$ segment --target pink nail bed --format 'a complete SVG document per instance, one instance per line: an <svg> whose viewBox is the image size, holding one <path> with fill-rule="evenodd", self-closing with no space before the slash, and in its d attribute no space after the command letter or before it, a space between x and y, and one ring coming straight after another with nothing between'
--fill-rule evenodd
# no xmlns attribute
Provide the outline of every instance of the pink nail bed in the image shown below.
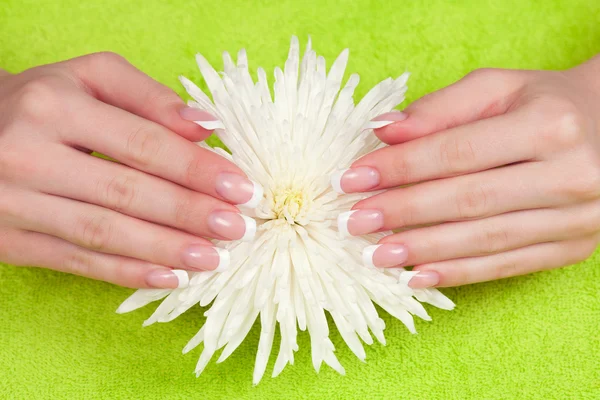
<svg viewBox="0 0 600 400"><path fill-rule="evenodd" d="M182 119L189 121L214 121L219 120L209 113L203 110L197 108L189 107L185 107L180 109L179 113Z"/></svg>
<svg viewBox="0 0 600 400"><path fill-rule="evenodd" d="M202 244L193 244L186 249L183 255L183 264L190 269L199 270L222 270L226 269L229 258L228 250Z"/></svg>
<svg viewBox="0 0 600 400"><path fill-rule="evenodd" d="M392 111L384 114L382 114L372 119L372 121L388 121L399 122L404 120L408 118L408 115L400 111L396 110Z"/></svg>
<svg viewBox="0 0 600 400"><path fill-rule="evenodd" d="M241 175L233 173L221 173L217 176L216 183L216 192L221 196L233 204L239 205L243 207L254 208L259 204L263 197L264 192L262 186L257 183L252 181Z"/></svg>
<svg viewBox="0 0 600 400"><path fill-rule="evenodd" d="M378 186L380 182L380 174L375 168L364 166L338 171L333 174L331 178L331 185L335 191L342 194L346 193L363 192L374 188Z"/></svg>
<svg viewBox="0 0 600 400"><path fill-rule="evenodd" d="M404 265L408 258L408 250L404 245L398 244L380 244L368 246L363 250L363 261L365 265L373 267L391 267Z"/></svg>
<svg viewBox="0 0 600 400"><path fill-rule="evenodd" d="M145 279L148 286L155 288L184 288L188 286L189 282L189 277L187 272L183 270L157 269L151 271L147 274Z"/></svg>
<svg viewBox="0 0 600 400"><path fill-rule="evenodd" d="M417 275L416 275L409 281L408 285L412 288L427 288L432 287L438 284L440 279L439 274L434 271L419 271Z"/></svg>
<svg viewBox="0 0 600 400"><path fill-rule="evenodd" d="M338 226L338 231L344 236L355 236L362 235L379 231L383 227L384 223L383 213L378 210L362 209L360 210L354 210L343 213L339 215L337 220Z"/></svg>
<svg viewBox="0 0 600 400"><path fill-rule="evenodd" d="M215 211L208 216L208 227L217 235L230 240L237 240L248 241L254 238L256 231L256 222L254 219L238 213L226 211Z"/></svg>

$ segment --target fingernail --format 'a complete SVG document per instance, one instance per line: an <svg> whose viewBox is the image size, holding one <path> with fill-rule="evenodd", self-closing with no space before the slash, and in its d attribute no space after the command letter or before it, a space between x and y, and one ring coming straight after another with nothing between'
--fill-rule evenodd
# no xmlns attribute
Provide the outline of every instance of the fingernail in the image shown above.
<svg viewBox="0 0 600 400"><path fill-rule="evenodd" d="M215 211L209 215L208 224L211 230L218 235L229 240L234 240L249 241L253 239L256 233L256 221L253 219L242 214L226 211Z"/></svg>
<svg viewBox="0 0 600 400"><path fill-rule="evenodd" d="M184 288L188 286L189 282L189 278L187 272L183 270L178 270L158 269L149 272L146 276L146 282L150 287L159 288Z"/></svg>
<svg viewBox="0 0 600 400"><path fill-rule="evenodd" d="M378 231L383 227L384 223L383 214L381 211L377 210L361 209L363 210L354 210L342 213L337 217L338 230L344 237L361 235Z"/></svg>
<svg viewBox="0 0 600 400"><path fill-rule="evenodd" d="M397 110L395 110L390 112L380 115L374 118L365 125L363 129L379 129L385 126L398 122L405 120L409 115Z"/></svg>
<svg viewBox="0 0 600 400"><path fill-rule="evenodd" d="M380 179L379 172L374 168L364 166L366 167L359 167L336 171L331 178L331 184L334 190L340 194L366 191L379 185Z"/></svg>
<svg viewBox="0 0 600 400"><path fill-rule="evenodd" d="M180 117L185 120L194 122L204 128L208 130L213 130L223 128L223 125L220 120L206 111L197 108L191 107L185 107L179 110Z"/></svg>
<svg viewBox="0 0 600 400"><path fill-rule="evenodd" d="M264 191L261 185L238 174L230 173L222 173L217 176L216 185L216 190L218 194L227 200L242 207L253 208L257 207L260 202L263 198Z"/></svg>
<svg viewBox="0 0 600 400"><path fill-rule="evenodd" d="M371 267L388 267L399 266L406 262L408 256L408 252L405 246L398 244L379 244L375 245L367 246L363 251L362 255L364 264Z"/></svg>
<svg viewBox="0 0 600 400"><path fill-rule="evenodd" d="M226 249L219 248L211 246L194 244L188 247L184 253L183 260L184 265L191 269L204 270L210 270L221 271L225 270L228 266L230 258L229 253Z"/></svg>
<svg viewBox="0 0 600 400"><path fill-rule="evenodd" d="M432 287L438 284L440 279L438 273L434 271L419 271L417 275L416 275L409 281L408 285L412 288L427 288Z"/></svg>
<svg viewBox="0 0 600 400"><path fill-rule="evenodd" d="M399 122L404 120L408 118L407 114L397 110L393 110L393 111L386 113L380 115L372 119L372 121L386 121Z"/></svg>

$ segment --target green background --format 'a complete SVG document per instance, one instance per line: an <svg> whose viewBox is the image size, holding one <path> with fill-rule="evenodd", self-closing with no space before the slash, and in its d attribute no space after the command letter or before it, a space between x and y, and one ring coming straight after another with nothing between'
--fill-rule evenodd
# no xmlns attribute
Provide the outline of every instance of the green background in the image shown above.
<svg viewBox="0 0 600 400"><path fill-rule="evenodd" d="M312 369L307 334L301 335L296 365L287 367L279 378L270 379L270 368L260 385L252 388L251 378L258 335L256 328L233 356L223 364L211 364L198 380L193 373L199 351L183 356L180 351L202 324L201 309L192 310L173 322L142 329L141 322L150 314L154 306L126 315L115 315L114 310L132 291L50 271L0 266L0 399L111 399L328 398L493 399L510 398L567 399L600 398L600 257L576 266L498 282L444 290L458 305L453 313L431 309L433 322L417 322L418 335L410 335L403 326L386 315L388 345L367 348L367 364L361 363L346 349L338 334L331 335L348 375L341 377L324 365L318 376ZM176 78L182 74L199 81L193 55L199 51L220 68L220 51L247 48L252 69L262 65L268 70L283 64L292 33L304 42L310 33L317 51L331 61L344 47L351 47L349 70L361 74L360 96L379 80L410 70L408 102L451 83L472 69L483 67L543 69L568 68L600 52L600 0L562 1L328 1L321 0L239 1L40 1L0 0L0 66L14 73L36 65L103 50L117 51L151 76L182 93Z"/></svg>

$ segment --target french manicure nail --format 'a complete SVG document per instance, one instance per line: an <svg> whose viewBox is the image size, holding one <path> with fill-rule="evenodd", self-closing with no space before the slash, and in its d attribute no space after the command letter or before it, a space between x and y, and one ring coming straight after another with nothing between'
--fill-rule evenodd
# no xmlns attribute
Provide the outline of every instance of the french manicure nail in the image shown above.
<svg viewBox="0 0 600 400"><path fill-rule="evenodd" d="M372 121L387 121L398 122L403 121L408 118L407 114L397 110L393 110L393 111L386 113L380 115L372 119Z"/></svg>
<svg viewBox="0 0 600 400"><path fill-rule="evenodd" d="M263 198L264 191L261 185L248 179L241 175L232 173L222 173L217 176L216 185L216 190L218 194L227 200L241 207L253 208L257 207L260 202Z"/></svg>
<svg viewBox="0 0 600 400"><path fill-rule="evenodd" d="M427 288L432 287L438 284L440 279L438 273L434 271L419 271L417 275L416 275L409 281L408 285L412 288Z"/></svg>
<svg viewBox="0 0 600 400"><path fill-rule="evenodd" d="M362 210L354 210L342 213L337 217L338 231L345 237L362 235L380 230L384 224L383 213L378 210L360 209Z"/></svg>
<svg viewBox="0 0 600 400"><path fill-rule="evenodd" d="M230 257L229 253L226 249L218 248L213 246L193 244L186 249L183 256L183 264L189 268L199 270L209 270L224 271L228 266Z"/></svg>
<svg viewBox="0 0 600 400"><path fill-rule="evenodd" d="M156 288L183 288L187 287L189 283L189 279L187 271L181 270L158 269L149 272L146 276L146 282L148 286Z"/></svg>
<svg viewBox="0 0 600 400"><path fill-rule="evenodd" d="M179 110L180 117L185 120L194 122L204 128L211 131L216 129L220 129L224 128L222 122L217 118L211 114L204 110L192 107L184 107Z"/></svg>
<svg viewBox="0 0 600 400"><path fill-rule="evenodd" d="M405 120L408 116L408 115L399 111L395 110L378 116L374 118L365 125L363 129L379 129L392 124L398 122Z"/></svg>
<svg viewBox="0 0 600 400"><path fill-rule="evenodd" d="M209 227L213 232L222 237L231 240L249 241L253 239L256 233L256 221L253 219L242 214L226 211L215 211L209 215L208 222Z"/></svg>
<svg viewBox="0 0 600 400"><path fill-rule="evenodd" d="M363 262L367 266L380 268L383 267L390 267L399 266L405 263L408 258L408 252L406 247L400 244L380 244L368 246L364 249L362 254Z"/></svg>
<svg viewBox="0 0 600 400"><path fill-rule="evenodd" d="M341 170L334 172L331 177L331 185L335 191L341 194L367 191L368 190L374 188L380 184L380 174L375 168L363 166L349 169Z"/></svg>

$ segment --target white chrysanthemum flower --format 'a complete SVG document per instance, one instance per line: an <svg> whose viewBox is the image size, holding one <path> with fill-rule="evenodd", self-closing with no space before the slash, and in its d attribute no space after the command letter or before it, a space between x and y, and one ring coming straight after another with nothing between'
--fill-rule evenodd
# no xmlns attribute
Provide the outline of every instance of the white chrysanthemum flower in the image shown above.
<svg viewBox="0 0 600 400"><path fill-rule="evenodd" d="M224 271L190 273L189 287L176 289L139 290L121 305L118 312L127 312L166 297L144 325L171 321L196 304L203 307L213 304L206 312L206 322L184 349L184 354L204 342L204 347L196 368L198 376L216 352L223 348L217 363L225 360L243 341L256 319L260 316L261 330L253 381L256 385L264 374L272 349L275 330L279 325L281 342L272 376L277 376L288 363L292 364L297 350L297 328L310 331L313 367L318 371L323 361L341 374L345 372L335 356L326 316L329 312L344 341L360 360L366 359L362 342L373 344L370 332L383 344L385 323L378 315L374 303L404 323L415 334L413 314L425 320L431 319L420 302L426 302L444 309L452 309L454 304L436 289L411 289L407 283L415 273L399 268L380 269L362 264L361 250L382 237L382 233L351 238L338 232L336 221L338 215L366 196L362 194L339 194L333 190L328 178L337 170L346 168L357 158L382 146L371 130L391 122L370 122L374 117L391 110L403 101L408 74L380 82L355 106L352 95L359 81L358 74L351 75L345 85L341 86L349 51L344 50L326 74L326 61L312 50L310 40L301 62L298 40L294 36L284 70L275 68L274 100L268 86L265 71L259 68L257 84L249 75L246 52L240 50L236 66L228 53L224 53L224 71L220 76L200 54L196 59L213 98L213 102L192 82L182 77L181 81L194 100L189 105L208 111L220 120L201 124L208 129L216 129L216 134L231 152L213 150L237 164L249 177L263 186L265 195L257 208L246 213L257 219L257 232L252 242L216 242L230 252L230 267Z"/></svg>

